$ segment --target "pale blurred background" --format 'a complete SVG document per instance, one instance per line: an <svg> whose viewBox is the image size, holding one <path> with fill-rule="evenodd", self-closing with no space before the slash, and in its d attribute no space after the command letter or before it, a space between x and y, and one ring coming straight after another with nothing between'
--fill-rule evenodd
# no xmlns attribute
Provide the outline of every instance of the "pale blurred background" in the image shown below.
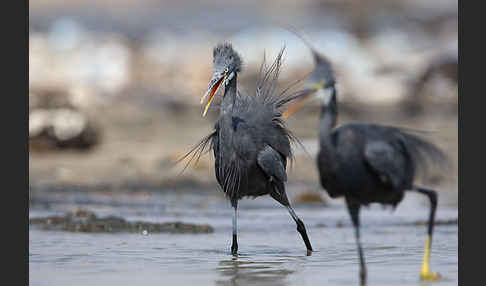
<svg viewBox="0 0 486 286"><path fill-rule="evenodd" d="M29 176L31 203L47 198L52 190L110 190L112 195L125 190L160 190L211 189L220 194L214 177L212 155L207 155L180 175L183 164L175 164L178 159L211 130L217 115L215 106L206 118L201 117L200 99L212 74L212 47L220 41L230 41L243 57L244 67L238 86L251 93L264 52L271 60L285 44L286 50L281 82L281 88L306 76L313 68L311 54L302 41L284 28L291 27L297 30L334 63L337 73L340 107L339 124L351 121L390 124L427 131L427 137L445 150L453 162L451 171L421 179L423 183L442 189L441 203L457 204L458 91L457 86L458 34L457 1L380 0L366 1L219 1L178 1L124 0L42 1L29 1ZM288 125L304 144L305 150L296 145L296 161L289 173L289 196L296 201L304 193L313 194L318 200L327 198L319 185L315 164L318 106L310 103L288 120ZM303 82L294 87L303 87Z"/></svg>

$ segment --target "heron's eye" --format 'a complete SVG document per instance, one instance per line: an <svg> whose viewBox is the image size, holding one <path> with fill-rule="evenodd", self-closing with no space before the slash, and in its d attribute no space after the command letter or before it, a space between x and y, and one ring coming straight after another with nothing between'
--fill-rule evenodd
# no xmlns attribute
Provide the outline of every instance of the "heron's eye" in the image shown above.
<svg viewBox="0 0 486 286"><path fill-rule="evenodd" d="M227 74L229 70L228 66L224 71L225 74Z"/></svg>

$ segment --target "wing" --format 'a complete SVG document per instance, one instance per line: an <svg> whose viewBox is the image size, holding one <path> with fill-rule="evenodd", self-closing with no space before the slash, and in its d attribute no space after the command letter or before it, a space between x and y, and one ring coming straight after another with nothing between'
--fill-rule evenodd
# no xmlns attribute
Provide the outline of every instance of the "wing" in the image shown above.
<svg viewBox="0 0 486 286"><path fill-rule="evenodd" d="M270 180L277 180L281 182L286 182L287 180L285 160L278 152L268 145L266 145L264 149L258 153L257 162L260 167L264 172L266 174L270 177Z"/></svg>
<svg viewBox="0 0 486 286"><path fill-rule="evenodd" d="M296 140L292 135L289 130L285 128L284 123L281 123L274 120L271 125L267 126L269 127L265 129L265 142L269 145L278 153L288 158L292 158L292 152L290 142L292 140Z"/></svg>
<svg viewBox="0 0 486 286"><path fill-rule="evenodd" d="M396 147L386 142L380 141L373 141L375 142L370 142L365 145L364 154L365 162L384 184L391 185L396 188L402 186L405 182L406 158L399 147Z"/></svg>

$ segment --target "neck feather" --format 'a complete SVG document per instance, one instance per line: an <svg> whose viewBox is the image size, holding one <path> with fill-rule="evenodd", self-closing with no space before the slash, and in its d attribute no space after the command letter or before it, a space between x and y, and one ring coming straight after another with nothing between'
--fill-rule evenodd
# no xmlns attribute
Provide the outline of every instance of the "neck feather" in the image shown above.
<svg viewBox="0 0 486 286"><path fill-rule="evenodd" d="M223 99L221 105L221 113L223 113L227 112L231 110L235 102L237 94L237 75L235 74L234 76L225 87Z"/></svg>
<svg viewBox="0 0 486 286"><path fill-rule="evenodd" d="M336 93L336 89L332 88L330 98L327 104L325 103L322 104L321 109L319 127L319 132L320 136L326 135L331 132L336 125L338 112L337 107Z"/></svg>

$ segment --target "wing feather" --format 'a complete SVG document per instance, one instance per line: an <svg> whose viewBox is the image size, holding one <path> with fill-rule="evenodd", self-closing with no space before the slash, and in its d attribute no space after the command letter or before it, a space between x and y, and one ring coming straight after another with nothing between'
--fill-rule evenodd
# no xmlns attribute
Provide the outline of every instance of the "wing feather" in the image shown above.
<svg viewBox="0 0 486 286"><path fill-rule="evenodd" d="M260 167L271 179L280 181L281 182L286 182L287 178L285 162L285 158L276 151L268 145L261 151L260 151L257 157L257 162Z"/></svg>

